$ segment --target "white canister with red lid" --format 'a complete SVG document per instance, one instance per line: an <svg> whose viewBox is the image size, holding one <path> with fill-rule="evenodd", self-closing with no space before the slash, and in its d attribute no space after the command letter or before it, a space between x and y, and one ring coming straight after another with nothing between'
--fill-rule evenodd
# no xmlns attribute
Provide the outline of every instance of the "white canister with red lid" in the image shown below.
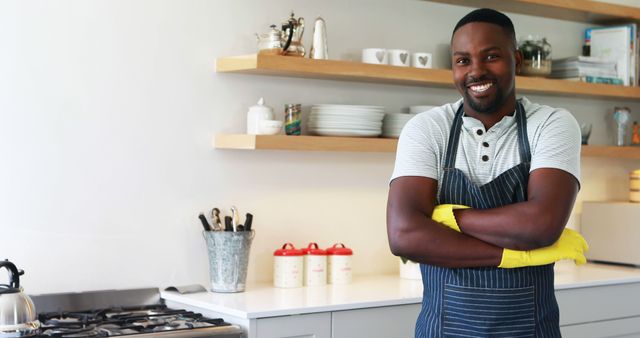
<svg viewBox="0 0 640 338"><path fill-rule="evenodd" d="M295 249L292 243L285 243L281 249L277 249L274 253L274 286L281 288L291 288L302 287L303 283L303 254L302 250Z"/></svg>
<svg viewBox="0 0 640 338"><path fill-rule="evenodd" d="M353 251L340 242L327 249L328 265L328 282L332 284L347 284L352 282L352 270L351 265L352 261Z"/></svg>
<svg viewBox="0 0 640 338"><path fill-rule="evenodd" d="M327 284L327 252L324 250L319 248L317 243L310 243L307 248L303 248L302 250L305 255L304 258L304 285L309 286L322 286Z"/></svg>

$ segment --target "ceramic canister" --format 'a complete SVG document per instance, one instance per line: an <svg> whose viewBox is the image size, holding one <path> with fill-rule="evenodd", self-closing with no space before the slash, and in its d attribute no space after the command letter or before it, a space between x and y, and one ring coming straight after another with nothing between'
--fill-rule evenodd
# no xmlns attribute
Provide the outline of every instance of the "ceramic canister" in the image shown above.
<svg viewBox="0 0 640 338"><path fill-rule="evenodd" d="M274 286L281 288L291 288L302 287L303 283L303 254L302 250L295 249L295 247L290 243L286 243L282 247L274 252Z"/></svg>
<svg viewBox="0 0 640 338"><path fill-rule="evenodd" d="M347 284L352 282L352 269L351 267L353 252L350 248L345 247L343 243L338 243L327 249L328 265L328 282L332 284Z"/></svg>
<svg viewBox="0 0 640 338"><path fill-rule="evenodd" d="M633 202L640 203L640 169L633 171L630 174L629 182L630 186L629 198L631 202Z"/></svg>
<svg viewBox="0 0 640 338"><path fill-rule="evenodd" d="M301 249L305 255L304 258L304 285L309 286L319 286L326 285L327 281L327 252L319 248L317 243L310 243L307 248Z"/></svg>

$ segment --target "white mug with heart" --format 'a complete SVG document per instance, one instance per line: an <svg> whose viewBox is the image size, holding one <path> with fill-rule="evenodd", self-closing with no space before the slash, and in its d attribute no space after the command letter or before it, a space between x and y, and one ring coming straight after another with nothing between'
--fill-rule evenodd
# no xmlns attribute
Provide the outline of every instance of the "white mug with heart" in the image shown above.
<svg viewBox="0 0 640 338"><path fill-rule="evenodd" d="M393 49L387 51L388 54L389 64L395 66L408 67L410 64L410 55L409 51L400 49Z"/></svg>
<svg viewBox="0 0 640 338"><path fill-rule="evenodd" d="M420 52L416 52L418 53L413 53L411 57L411 63L412 67L421 68L432 68L432 53Z"/></svg>
<svg viewBox="0 0 640 338"><path fill-rule="evenodd" d="M362 63L379 64L388 64L387 50L380 48L367 48L362 50Z"/></svg>

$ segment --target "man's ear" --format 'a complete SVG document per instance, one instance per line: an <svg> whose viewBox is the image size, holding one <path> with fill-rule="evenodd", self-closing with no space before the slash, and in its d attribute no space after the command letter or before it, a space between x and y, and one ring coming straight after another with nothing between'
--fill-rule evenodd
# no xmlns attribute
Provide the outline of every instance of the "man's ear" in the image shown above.
<svg viewBox="0 0 640 338"><path fill-rule="evenodd" d="M518 49L517 48L514 52L515 62L516 75L520 73L521 68L523 59L523 55L521 51Z"/></svg>

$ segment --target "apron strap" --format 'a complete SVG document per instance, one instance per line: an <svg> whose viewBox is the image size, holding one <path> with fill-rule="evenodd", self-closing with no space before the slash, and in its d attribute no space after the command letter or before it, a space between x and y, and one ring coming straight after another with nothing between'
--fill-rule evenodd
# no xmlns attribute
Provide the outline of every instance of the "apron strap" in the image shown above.
<svg viewBox="0 0 640 338"><path fill-rule="evenodd" d="M531 162L531 157L530 146L528 138L527 128L526 113L520 99L516 101L516 113L518 132L519 151L520 153L521 162L528 164Z"/></svg>
<svg viewBox="0 0 640 338"><path fill-rule="evenodd" d="M445 159L444 168L445 170L451 168L451 169L455 168L455 162L456 158L459 139L462 123L462 117L464 113L463 107L463 103L461 103L455 115L450 132Z"/></svg>

